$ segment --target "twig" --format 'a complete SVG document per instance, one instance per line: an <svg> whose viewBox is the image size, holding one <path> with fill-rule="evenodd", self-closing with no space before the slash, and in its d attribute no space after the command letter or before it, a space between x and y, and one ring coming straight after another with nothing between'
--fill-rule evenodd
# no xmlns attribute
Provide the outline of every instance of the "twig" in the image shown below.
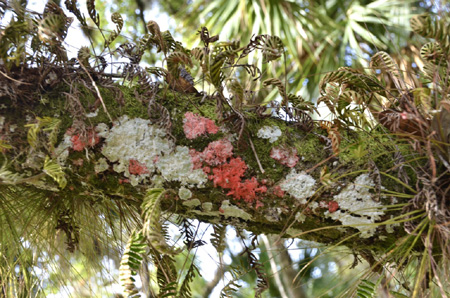
<svg viewBox="0 0 450 298"><path fill-rule="evenodd" d="M95 82L86 68L81 62L78 58L76 58L80 65L86 73L91 81L91 82L94 87L105 112L109 118L111 122L113 122L112 118L107 109L104 102L99 90L95 83Z"/></svg>
<svg viewBox="0 0 450 298"><path fill-rule="evenodd" d="M1 71L0 70L0 74L1 74L8 79L9 79L19 84L32 85L31 83L28 83L20 81L10 77L5 73Z"/></svg>
<svg viewBox="0 0 450 298"><path fill-rule="evenodd" d="M265 171L262 166L259 159L254 146L250 138L249 139L250 145L253 152L255 156L256 160L262 174L263 173L264 175Z"/></svg>

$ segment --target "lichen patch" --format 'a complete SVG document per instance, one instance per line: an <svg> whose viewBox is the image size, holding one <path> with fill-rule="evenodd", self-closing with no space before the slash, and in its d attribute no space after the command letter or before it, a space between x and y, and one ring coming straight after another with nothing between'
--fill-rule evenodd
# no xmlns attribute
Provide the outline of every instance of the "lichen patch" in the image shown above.
<svg viewBox="0 0 450 298"><path fill-rule="evenodd" d="M280 184L281 189L286 192L299 201L300 204L307 204L307 198L311 197L314 193L315 186L316 180L311 176L303 172L297 173L294 168L286 177L285 181Z"/></svg>
<svg viewBox="0 0 450 298"><path fill-rule="evenodd" d="M348 185L337 195L333 197L334 201L338 203L339 209L334 212L326 211L324 215L335 220L339 220L342 224L351 226L361 231L361 238L369 238L375 234L376 227L369 226L373 223L380 219L384 212L382 208L382 203L373 201L373 195L369 192L375 185L374 183L368 174L362 174L356 178L354 182Z"/></svg>

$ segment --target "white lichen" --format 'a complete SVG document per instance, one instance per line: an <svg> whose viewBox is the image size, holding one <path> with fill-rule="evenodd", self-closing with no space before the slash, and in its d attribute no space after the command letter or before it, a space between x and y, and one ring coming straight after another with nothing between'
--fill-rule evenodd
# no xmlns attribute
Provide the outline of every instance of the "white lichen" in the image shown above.
<svg viewBox="0 0 450 298"><path fill-rule="evenodd" d="M306 219L306 217L304 213L300 211L298 212L297 212L295 216L295 220L301 223L303 223Z"/></svg>
<svg viewBox="0 0 450 298"><path fill-rule="evenodd" d="M268 139L269 139L269 142L272 143L276 142L278 139L282 134L282 133L279 127L277 126L264 126L258 130L257 135L259 138Z"/></svg>
<svg viewBox="0 0 450 298"><path fill-rule="evenodd" d="M181 203L190 209L192 209L196 207L201 205L201 203L199 199L193 199L191 200L183 201L183 203Z"/></svg>
<svg viewBox="0 0 450 298"><path fill-rule="evenodd" d="M387 224L386 224L385 228L388 233L392 233L394 232L394 228L401 225L399 224L401 223L395 222L397 223ZM390 217L391 221L393 219L393 215L391 215Z"/></svg>
<svg viewBox="0 0 450 298"><path fill-rule="evenodd" d="M375 185L368 174L362 174L356 178L354 182L346 186L339 194L334 196L333 200L339 204L339 210L332 213L328 211L324 212L325 216L329 217L335 220L339 220L343 225L347 225L357 229L361 232L361 238L368 238L374 235L376 227L370 225L381 219L381 217L384 213L382 203L373 201L373 195L369 192Z"/></svg>
<svg viewBox="0 0 450 298"><path fill-rule="evenodd" d="M178 197L179 195L180 199L185 200L190 199L192 197L192 193L188 188L184 187L180 187L178 193Z"/></svg>
<svg viewBox="0 0 450 298"><path fill-rule="evenodd" d="M173 144L169 138L167 138L165 131L155 126L151 125L150 121L140 118L130 119L126 116L122 116L119 120L115 121L113 126L107 134L105 130L103 135L107 135L105 139L105 144L102 150L103 155L107 157L109 161L123 163L122 167L128 167L130 160L135 160L146 166L149 172L153 172L156 168L154 163L155 159L164 154L169 154L173 147ZM103 127L98 126L96 130L100 131Z"/></svg>
<svg viewBox="0 0 450 298"><path fill-rule="evenodd" d="M202 209L207 212L211 211L213 206L214 205L210 202L204 202L202 205Z"/></svg>
<svg viewBox="0 0 450 298"><path fill-rule="evenodd" d="M164 178L169 181L179 181L183 185L187 184L192 185L203 186L207 181L207 177L203 170L199 169L193 170L193 166L190 154L189 153L189 148L184 146L177 146L175 150L169 154L165 155L160 158L156 164L159 171Z"/></svg>
<svg viewBox="0 0 450 298"><path fill-rule="evenodd" d="M313 177L303 172L299 173L296 173L295 169L292 169L291 173L288 174L285 179L280 185L281 189L286 192L299 201L300 204L306 204L307 200L306 199L310 197L314 194L314 190L316 181Z"/></svg>
<svg viewBox="0 0 450 298"><path fill-rule="evenodd" d="M95 128L95 130L97 134L97 136L105 138L108 136L109 132L109 128L107 124L103 123L99 123Z"/></svg>
<svg viewBox="0 0 450 298"><path fill-rule="evenodd" d="M98 116L98 113L99 109L97 108L94 112L88 113L86 115L87 118L92 118Z"/></svg>
<svg viewBox="0 0 450 298"><path fill-rule="evenodd" d="M108 169L109 168L109 164L108 164L106 159L104 158L99 158L95 164L94 169L96 173L99 173L104 171Z"/></svg>
<svg viewBox="0 0 450 298"><path fill-rule="evenodd" d="M207 177L201 169L194 170L189 152L189 148L184 146L175 146L164 130L152 125L149 120L138 118L130 119L126 116L122 116L119 120L115 121L113 126L110 130L106 124L100 124L95 128L98 135L105 138L105 144L102 149L103 155L111 162L115 163L113 169L119 173L124 173L124 177L129 177L131 185L136 185L143 182L147 182L147 179L153 180L152 175L155 171L159 171L162 177L167 181L179 181L183 185L190 185L203 186L207 181ZM142 173L136 173L130 174L129 166L131 159L146 167L146 171Z"/></svg>
<svg viewBox="0 0 450 298"><path fill-rule="evenodd" d="M282 212L281 208L268 208L265 213L265 219L270 222L276 222L280 220L280 216Z"/></svg>
<svg viewBox="0 0 450 298"><path fill-rule="evenodd" d="M224 200L220 208L223 213L222 213L226 218L231 217L241 218L245 220L249 220L251 219L251 215L246 212L238 207L234 205L231 205L229 200Z"/></svg>
<svg viewBox="0 0 450 298"><path fill-rule="evenodd" d="M64 166L67 159L69 155L69 148L72 148L71 136L65 134L63 139L61 143L55 148L55 152L56 160L61 166Z"/></svg>

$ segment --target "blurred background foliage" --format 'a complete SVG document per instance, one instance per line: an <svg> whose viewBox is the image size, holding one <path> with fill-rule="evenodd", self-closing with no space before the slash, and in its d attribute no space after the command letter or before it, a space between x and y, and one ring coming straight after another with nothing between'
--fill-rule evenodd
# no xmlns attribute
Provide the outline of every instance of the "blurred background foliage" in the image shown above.
<svg viewBox="0 0 450 298"><path fill-rule="evenodd" d="M270 76L289 81L289 93L300 95L307 99L315 100L318 94L317 87L319 80L324 73L345 65L363 69L368 66L369 57L379 50L388 51L406 71L412 69L412 64L418 57L418 49L410 33L409 22L411 15L433 10L444 4L431 1L416 1L412 0L394 1L383 0L371 1L367 0L359 1L351 0L315 1L256 0L252 1L239 0L209 0L146 2L138 0L108 2L106 11L117 12L127 16L127 23L137 25L125 28L127 36L137 38L146 31L144 24L155 17L155 12L160 12L166 15L172 33L176 38L180 38L188 48L200 44L197 32L201 26L206 26L213 35L219 34L221 40L240 40L242 45L246 44L252 36L262 34L279 35L286 47L285 59L266 70Z"/></svg>

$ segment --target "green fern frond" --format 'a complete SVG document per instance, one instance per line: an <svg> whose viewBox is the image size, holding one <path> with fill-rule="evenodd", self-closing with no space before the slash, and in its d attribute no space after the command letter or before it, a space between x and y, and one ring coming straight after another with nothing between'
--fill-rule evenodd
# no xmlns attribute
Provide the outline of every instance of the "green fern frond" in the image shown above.
<svg viewBox="0 0 450 298"><path fill-rule="evenodd" d="M263 64L277 59L281 57L284 52L284 47L283 43L279 37L265 34L263 35L258 35L251 39L248 45L244 47L241 54L239 58L243 58L250 54L250 53L256 49L261 50L263 55Z"/></svg>
<svg viewBox="0 0 450 298"><path fill-rule="evenodd" d="M38 134L41 129L41 128L38 121L37 123L33 124L28 124L24 126L29 128L27 135L27 139L28 143L31 147L36 148L38 143Z"/></svg>
<svg viewBox="0 0 450 298"><path fill-rule="evenodd" d="M42 42L47 43L53 45L59 43L63 41L67 33L67 31L71 23L71 19L66 17L62 15L50 14L40 21L38 27L38 34L39 38Z"/></svg>
<svg viewBox="0 0 450 298"><path fill-rule="evenodd" d="M90 17L96 26L100 29L100 17L96 10L95 5L95 0L87 0L86 3L88 11L88 13Z"/></svg>
<svg viewBox="0 0 450 298"><path fill-rule="evenodd" d="M177 78L179 75L180 69L179 71L179 66L180 64L185 65L192 67L192 61L190 57L185 53L181 52L173 52L168 56L167 61L167 68L169 72L173 77Z"/></svg>
<svg viewBox="0 0 450 298"><path fill-rule="evenodd" d="M164 255L161 257L157 257L154 261L154 263L157 267L157 272L156 274L158 285L160 289L159 293L161 297L176 297L177 291L177 281L178 275L177 270L175 266L175 260L169 255Z"/></svg>
<svg viewBox="0 0 450 298"><path fill-rule="evenodd" d="M319 113L318 112L317 108L316 108L314 103L305 100L302 96L289 93L288 95L287 93L288 102L291 103L294 108L300 110L310 113L315 112Z"/></svg>
<svg viewBox="0 0 450 298"><path fill-rule="evenodd" d="M385 88L377 78L371 75L368 75L351 68L347 67L341 67L336 71L330 72L325 75L321 80L319 84L319 90L324 90L327 84L332 83L337 83L341 85L345 84L348 88L356 90L354 91L377 92L382 92Z"/></svg>
<svg viewBox="0 0 450 298"><path fill-rule="evenodd" d="M399 68L397 64L390 55L383 51L382 51L375 53L371 58L369 66L372 70L380 70L384 73L388 73L389 75L393 77L394 80L401 80L403 79L399 71Z"/></svg>
<svg viewBox="0 0 450 298"><path fill-rule="evenodd" d="M88 47L84 46L80 48L77 54L77 57L80 63L81 64L87 68L90 68L89 58L91 57L90 49Z"/></svg>
<svg viewBox="0 0 450 298"><path fill-rule="evenodd" d="M427 43L421 48L420 53L421 58L430 63L432 63L435 65L440 66L445 68L446 67L448 62L447 61L443 51L439 43L433 42L429 42L431 43Z"/></svg>
<svg viewBox="0 0 450 298"><path fill-rule="evenodd" d="M198 47L191 49L191 54L192 58L193 58L198 61L203 61L206 55L204 48L201 48Z"/></svg>
<svg viewBox="0 0 450 298"><path fill-rule="evenodd" d="M233 95L233 107L237 108L239 109L242 105L244 101L244 90L242 86L238 80L233 78L229 82L228 87L230 91Z"/></svg>
<svg viewBox="0 0 450 298"><path fill-rule="evenodd" d="M143 202L141 206L142 210L142 216L144 220L143 231L144 235L148 235L156 224L157 222L160 230L159 220L161 212L159 202L161 196L165 190L160 188L155 188L147 191L147 193L143 200Z"/></svg>
<svg viewBox="0 0 450 298"><path fill-rule="evenodd" d="M285 87L284 85L279 79L275 78L269 78L271 79L266 79L263 83L263 87L274 86L276 86L277 87L279 92L283 99L282 104L282 105L286 105L288 100Z"/></svg>
<svg viewBox="0 0 450 298"><path fill-rule="evenodd" d="M357 297L360 298L371 298L376 297L376 284L373 283L367 280L363 279L359 284L357 290Z"/></svg>
<svg viewBox="0 0 450 298"><path fill-rule="evenodd" d="M52 160L51 160L47 155L45 159L43 171L52 178L58 183L60 188L64 189L67 183L64 172L59 164Z"/></svg>
<svg viewBox="0 0 450 298"><path fill-rule="evenodd" d="M159 67L146 67L145 70L149 73L157 76L162 78L166 77L168 73L166 69Z"/></svg>
<svg viewBox="0 0 450 298"><path fill-rule="evenodd" d="M105 42L105 48L109 46L119 35L120 34L123 27L123 19L121 15L118 13L116 12L112 14L111 18L112 22L116 24L116 30L113 31L109 37Z"/></svg>
<svg viewBox="0 0 450 298"><path fill-rule="evenodd" d="M213 51L212 56L212 61L210 65L209 73L211 82L216 88L220 89L221 85L225 78L222 68L226 62L230 65L233 64L236 57L237 50L231 49L224 49L220 47L216 46Z"/></svg>
<svg viewBox="0 0 450 298"><path fill-rule="evenodd" d="M179 253L179 250L175 250L167 244L164 235L162 226L160 222L161 215L160 202L161 197L166 190L159 188L149 190L144 198L141 206L142 210L142 216L144 221L142 230L144 234L147 238L154 249L161 253L173 255Z"/></svg>
<svg viewBox="0 0 450 298"><path fill-rule="evenodd" d="M214 224L213 227L214 232L212 233L211 234L211 243L218 253L222 253L225 250L226 246L226 225L220 224Z"/></svg>
<svg viewBox="0 0 450 298"><path fill-rule="evenodd" d="M179 298L191 298L192 296L190 285L196 276L196 275L201 276L201 275L197 266L192 262L188 270L179 290Z"/></svg>
<svg viewBox="0 0 450 298"><path fill-rule="evenodd" d="M152 40L154 44L156 44L158 48L158 52L162 52L166 54L168 52L167 49L167 45L161 33L159 25L154 21L149 21L146 26L148 30L152 36Z"/></svg>
<svg viewBox="0 0 450 298"><path fill-rule="evenodd" d="M236 297L236 293L239 291L238 290L243 286L237 283L243 274L243 273L240 268L232 266L230 266L230 268L228 272L232 275L232 278L222 290L220 294L220 298L231 298Z"/></svg>
<svg viewBox="0 0 450 298"><path fill-rule="evenodd" d="M56 118L46 117L41 118L36 116L37 123L24 125L29 128L27 136L27 140L31 147L36 148L38 145L39 132L42 131L46 132L48 135L48 145L52 150L56 143L60 125L62 120Z"/></svg>
<svg viewBox="0 0 450 298"><path fill-rule="evenodd" d="M368 101L368 97L364 94L362 94L352 90L346 90L340 94L338 98L341 100L342 100L349 103L353 102L359 104L367 103Z"/></svg>
<svg viewBox="0 0 450 298"><path fill-rule="evenodd" d="M284 45L281 39L277 36L270 36L266 38L264 43L262 47L263 59L263 63L266 63L277 59L281 57L284 52Z"/></svg>
<svg viewBox="0 0 450 298"><path fill-rule="evenodd" d="M0 138L0 151L5 152L3 151L7 150L14 148L10 145L4 140L1 140Z"/></svg>
<svg viewBox="0 0 450 298"><path fill-rule="evenodd" d="M444 52L447 56L450 55L450 25L447 18L433 18L428 14L423 14L412 17L410 20L410 24L413 31L424 37L431 38L435 39L441 46Z"/></svg>
<svg viewBox="0 0 450 298"><path fill-rule="evenodd" d="M167 51L177 51L187 53L187 50L183 47L181 42L175 40L171 34L170 31L166 30L161 33L162 38L167 48Z"/></svg>
<svg viewBox="0 0 450 298"><path fill-rule="evenodd" d="M123 255L121 261L119 270L120 274L120 283L127 298L128 297L140 297L139 291L136 286L134 277L139 269L146 251L147 246L143 234L140 232L133 231L129 239Z"/></svg>
<svg viewBox="0 0 450 298"><path fill-rule="evenodd" d="M13 185L19 183L23 177L24 176L17 173L11 172L9 169L8 171L7 162L5 159L4 163L0 169L0 181L4 184L11 184Z"/></svg>
<svg viewBox="0 0 450 298"><path fill-rule="evenodd" d="M67 0L64 2L67 9L69 11L75 15L77 19L81 24L83 26L87 26L86 18L85 17L78 8L77 5L77 0Z"/></svg>
<svg viewBox="0 0 450 298"><path fill-rule="evenodd" d="M56 118L46 117L42 118L36 117L39 121L43 131L47 133L48 135L48 144L52 150L57 141L57 137L59 132L59 128L61 124L61 120Z"/></svg>

